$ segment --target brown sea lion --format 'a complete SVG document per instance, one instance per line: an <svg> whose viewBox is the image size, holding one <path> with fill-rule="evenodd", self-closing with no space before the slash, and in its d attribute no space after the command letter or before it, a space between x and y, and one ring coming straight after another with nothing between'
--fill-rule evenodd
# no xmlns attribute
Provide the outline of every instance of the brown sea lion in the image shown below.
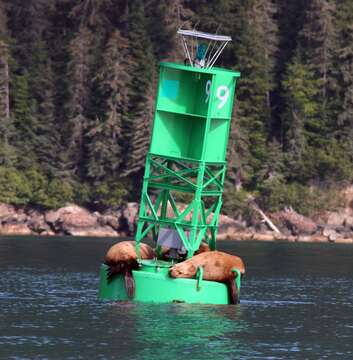
<svg viewBox="0 0 353 360"><path fill-rule="evenodd" d="M136 241L124 241L116 244L111 247L108 251L105 256L105 264L109 266L107 277L108 283L110 283L115 275L124 274L125 284L129 298L133 298L135 289L135 284L132 275L132 270L138 269L138 265L136 249ZM140 255L141 259L152 259L156 257L156 252L148 245L140 242Z"/></svg>
<svg viewBox="0 0 353 360"><path fill-rule="evenodd" d="M211 251L209 245L205 242L202 241L200 245L198 250L195 253L195 255L200 254L202 253Z"/></svg>
<svg viewBox="0 0 353 360"><path fill-rule="evenodd" d="M170 269L170 276L176 278L191 278L195 277L198 268L203 267L203 279L205 280L223 282L227 284L229 289L230 301L232 304L238 303L238 295L234 280L237 275L232 269L237 268L240 272L242 276L245 272L245 265L240 257L217 251L209 251L211 252L206 252L193 256L192 258L175 265Z"/></svg>

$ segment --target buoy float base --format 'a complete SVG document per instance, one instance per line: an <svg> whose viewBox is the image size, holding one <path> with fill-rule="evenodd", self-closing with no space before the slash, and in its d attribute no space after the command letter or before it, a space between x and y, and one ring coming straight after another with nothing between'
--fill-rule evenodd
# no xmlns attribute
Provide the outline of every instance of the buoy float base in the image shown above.
<svg viewBox="0 0 353 360"><path fill-rule="evenodd" d="M229 304L228 290L226 285L218 282L202 280L202 274L198 274L196 279L171 278L168 273L169 269L173 264L170 262L155 260L141 260L140 265L140 269L133 271L133 276L135 283L135 294L131 301L151 303L167 303L178 302L194 304ZM124 278L122 275L116 276L108 285L107 278L107 271L108 267L102 263L100 270L100 275L99 298L117 301L124 301L129 300L126 292ZM237 288L240 289L240 278L235 280Z"/></svg>

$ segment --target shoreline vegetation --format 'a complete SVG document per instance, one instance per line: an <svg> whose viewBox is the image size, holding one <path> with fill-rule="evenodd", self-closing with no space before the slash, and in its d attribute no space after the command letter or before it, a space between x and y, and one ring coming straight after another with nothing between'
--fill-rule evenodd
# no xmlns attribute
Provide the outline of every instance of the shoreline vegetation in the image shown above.
<svg viewBox="0 0 353 360"><path fill-rule="evenodd" d="M160 62L167 61L183 64L185 59L182 45L177 35L178 27L228 35L232 38L214 65L241 72L236 91L227 151L227 173L224 180L223 215L220 220L219 238L273 240L350 242L352 238L351 202L341 199L342 187L353 185L353 0L246 1L152 0L83 0L79 1L57 0L0 0L0 205L0 233L5 234L58 234L116 236L128 229L132 235L134 223L119 214L130 209L115 209L118 204L130 204L139 201L146 157L149 150ZM175 195L175 203L190 204L190 194L181 192ZM270 231L269 224L261 212L277 227L278 231ZM191 93L184 96L198 96L202 94ZM211 199L205 199L206 208Z"/></svg>
<svg viewBox="0 0 353 360"><path fill-rule="evenodd" d="M342 204L333 211L323 210L310 217L299 214L290 207L280 211L270 212L265 213L252 203L248 203L248 214L241 214L237 213L236 217L220 215L219 220L219 230L217 240L223 240L248 241L246 240L263 241L312 242L353 244L353 186L342 191ZM44 210L37 207L8 205L10 204L0 203L0 236L9 235L36 235L55 236L60 235L110 237L134 236L138 214L138 202L129 202L118 208L107 208L103 211L91 211L84 207L72 203L55 210ZM186 205L178 204L182 208Z"/></svg>

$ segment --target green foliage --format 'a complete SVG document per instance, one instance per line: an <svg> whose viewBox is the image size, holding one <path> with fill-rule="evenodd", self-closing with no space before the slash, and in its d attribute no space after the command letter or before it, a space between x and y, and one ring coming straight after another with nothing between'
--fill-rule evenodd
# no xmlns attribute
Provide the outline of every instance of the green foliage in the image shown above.
<svg viewBox="0 0 353 360"><path fill-rule="evenodd" d="M321 187L310 187L296 183L284 183L283 179L275 178L263 183L259 190L258 201L260 206L265 210L273 212L282 210L287 207L292 207L295 211L308 216L313 215L323 209L334 210L342 204L338 189L333 188Z"/></svg>
<svg viewBox="0 0 353 360"><path fill-rule="evenodd" d="M27 183L30 190L30 194L29 203L34 206L49 209L55 209L64 206L69 202L72 202L73 198L73 192L72 188L69 183L63 181L59 179L55 179L50 180L44 175L33 169L23 172Z"/></svg>
<svg viewBox="0 0 353 360"><path fill-rule="evenodd" d="M52 179L48 184L46 207L56 209L61 207L73 201L74 197L74 193L71 184L67 182L60 179Z"/></svg>
<svg viewBox="0 0 353 360"><path fill-rule="evenodd" d="M179 40L174 34L181 21L186 28L196 25L198 30L217 32L231 35L233 40L219 59L220 65L241 71L228 150L227 189L224 200L224 212L246 214L248 194L254 194L265 209L275 210L290 205L305 213L312 212L320 206L327 207L323 196L311 189L309 184L320 183L326 186L353 180L353 4L351 0L301 0L289 2L265 0L192 0L70 1L0 1L0 200L17 205L29 204L46 208L56 208L72 201L89 206L114 206L128 198L137 201L140 195L138 191L130 191L127 183L137 187L141 181L153 114L157 65L161 59L183 60ZM243 190L234 191L234 185Z"/></svg>
<svg viewBox="0 0 353 360"><path fill-rule="evenodd" d="M117 182L113 182L109 183L103 183L97 184L92 187L91 198L91 202L99 206L104 208L115 207L119 206L123 202L125 198L128 193L125 185L121 183Z"/></svg>
<svg viewBox="0 0 353 360"><path fill-rule="evenodd" d="M238 190L229 188L224 192L222 211L226 214L230 216L235 217L240 215L246 218L250 213L250 209L248 204L249 202L250 193L243 189Z"/></svg>
<svg viewBox="0 0 353 360"><path fill-rule="evenodd" d="M87 183L82 183L74 182L73 190L74 192L74 201L79 205L84 206L89 204L90 202L90 196L91 192L90 185Z"/></svg>
<svg viewBox="0 0 353 360"><path fill-rule="evenodd" d="M31 195L31 190L23 174L17 170L13 168L0 167L0 202L16 205L26 205L30 201Z"/></svg>

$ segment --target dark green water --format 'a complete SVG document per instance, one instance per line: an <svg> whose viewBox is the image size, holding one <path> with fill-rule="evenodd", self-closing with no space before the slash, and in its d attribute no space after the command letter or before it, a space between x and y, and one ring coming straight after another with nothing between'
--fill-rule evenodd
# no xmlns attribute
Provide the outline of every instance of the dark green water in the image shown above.
<svg viewBox="0 0 353 360"><path fill-rule="evenodd" d="M54 238L0 238L0 359L146 359L150 360L201 359L353 359L353 247L343 245L221 242L218 248L243 256L247 266L247 274L243 282L241 304L237 306L204 306L180 304L153 305L126 303L106 303L97 299L98 269L105 252L114 240L100 239Z"/></svg>

